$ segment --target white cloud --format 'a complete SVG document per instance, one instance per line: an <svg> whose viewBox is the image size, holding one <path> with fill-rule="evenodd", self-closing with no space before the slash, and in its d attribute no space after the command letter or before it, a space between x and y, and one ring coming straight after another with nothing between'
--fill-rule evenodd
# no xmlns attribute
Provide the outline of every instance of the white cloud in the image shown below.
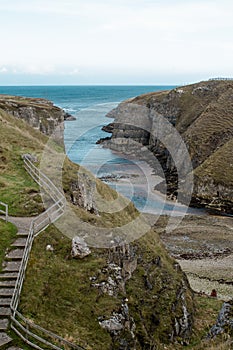
<svg viewBox="0 0 233 350"><path fill-rule="evenodd" d="M73 76L80 75L81 73L80 69L76 67L66 67L58 65L52 65L36 64L24 63L26 64L22 64L14 66L0 67L0 73L7 73L17 75L24 75L22 74L31 75L36 75L47 76L57 74L55 75L66 76L68 75Z"/></svg>

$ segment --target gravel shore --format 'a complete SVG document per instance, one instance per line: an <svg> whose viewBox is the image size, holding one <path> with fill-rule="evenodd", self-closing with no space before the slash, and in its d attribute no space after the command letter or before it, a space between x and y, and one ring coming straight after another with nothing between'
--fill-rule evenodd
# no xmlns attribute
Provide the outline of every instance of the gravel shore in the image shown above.
<svg viewBox="0 0 233 350"><path fill-rule="evenodd" d="M203 292L210 295L212 289L216 289L218 297L223 300L227 300L232 299L233 293L233 218L207 215L201 216L186 216L177 228L171 233L167 233L163 228L162 219L156 225L160 231L162 240L172 256L176 258L182 268L186 273L192 288L198 292Z"/></svg>

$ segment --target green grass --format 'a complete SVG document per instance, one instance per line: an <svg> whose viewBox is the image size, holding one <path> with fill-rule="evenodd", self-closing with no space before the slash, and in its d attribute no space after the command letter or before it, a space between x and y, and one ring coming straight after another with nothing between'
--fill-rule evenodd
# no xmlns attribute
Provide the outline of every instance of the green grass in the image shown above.
<svg viewBox="0 0 233 350"><path fill-rule="evenodd" d="M50 226L46 231L37 237L31 255L20 306L22 313L38 324L88 349L109 349L111 345L111 337L98 325L98 317L104 315L108 317L115 311L119 309L120 304L125 294L120 294L116 297L110 297L106 295L100 295L96 289L91 287L90 277L99 276L97 281L106 280L106 276L100 271L106 266L108 258L108 251L104 249L92 249L92 254L83 260L70 259L71 241L66 237L61 235L54 226ZM178 343L169 345L168 335L172 328L173 316L182 315L181 305L177 302L177 290L181 287L182 271L174 271L174 260L168 256L156 233L152 231L133 243L134 250L141 260L131 279L126 284L126 294L131 315L136 323L135 333L139 341L137 349L141 349L145 346L154 346L158 349L164 349L165 343L168 350L179 350L184 348ZM199 350L226 350L230 349L225 343L225 337L221 336L214 340L207 343L203 340L213 324L215 324L222 302L205 296L195 295L195 307L192 303L192 294L187 289L186 296L189 307L194 308L192 312L195 314L194 331L189 343L185 348ZM152 291L145 288L145 277L147 275L153 287ZM54 252L46 252L46 244L51 244L54 248ZM159 255L161 259L161 266L156 266L153 262Z"/></svg>
<svg viewBox="0 0 233 350"><path fill-rule="evenodd" d="M39 188L25 170L23 166L23 162L21 156L26 153L32 153L37 154L43 150L44 144L47 138L40 133L29 126L23 121L15 118L0 110L0 121L1 125L0 130L0 158L1 162L0 169L0 199L9 205L9 215L28 216L38 214L43 210L43 207L39 193Z"/></svg>
<svg viewBox="0 0 233 350"><path fill-rule="evenodd" d="M233 139L231 139L212 155L202 164L196 169L194 173L200 180L206 177L206 179L211 178L216 184L220 184L226 187L233 187L233 166L232 157L233 143ZM222 170L225 169L226 171Z"/></svg>
<svg viewBox="0 0 233 350"><path fill-rule="evenodd" d="M16 238L17 229L14 225L10 223L6 223L5 221L0 219L0 262L0 272L2 269L2 263L4 259L5 255L6 249L9 249L11 244L13 243L15 236Z"/></svg>
<svg viewBox="0 0 233 350"><path fill-rule="evenodd" d="M104 254L99 254L94 250L92 255L83 260L76 260L69 257L71 242L67 237L61 235L54 226L51 226L36 239L29 264L20 307L22 313L42 326L68 339L71 339L87 349L102 349L102 343L106 344L106 348L110 347L111 340L110 336L99 326L97 318L103 311L105 315L110 314L113 309L119 307L119 300L105 296L99 297L97 289L90 287L90 282L89 277L97 275L106 263ZM46 244L50 244L55 248L53 253L46 251Z"/></svg>

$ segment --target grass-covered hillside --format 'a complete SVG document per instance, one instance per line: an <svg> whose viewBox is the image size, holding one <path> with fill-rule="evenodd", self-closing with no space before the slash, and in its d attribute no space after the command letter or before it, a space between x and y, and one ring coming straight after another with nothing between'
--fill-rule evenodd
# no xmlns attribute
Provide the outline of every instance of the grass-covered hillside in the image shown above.
<svg viewBox="0 0 233 350"><path fill-rule="evenodd" d="M0 199L9 205L9 211L10 215L29 216L39 214L43 209L39 192L39 188L24 169L21 156L26 153L32 153L36 155L42 153L45 144L47 140L46 136L31 127L24 121L16 118L0 109L0 192Z"/></svg>
<svg viewBox="0 0 233 350"><path fill-rule="evenodd" d="M119 252L109 249L91 249L92 253L84 259L72 259L70 254L71 250L71 241L52 226L37 238L32 251L20 308L23 314L40 325L54 331L88 349L120 349L120 342L128 344L129 348L143 349L152 348L171 341L172 335L176 338L173 327L176 318L178 323L183 319L183 310L182 295L189 313L190 322L192 318L193 308L192 293L188 287L182 271L176 268L176 262L168 256L160 242L157 234L152 231L130 245L131 253L131 260ZM110 319L116 313L122 313L122 303L126 297L128 301L129 317L128 321L129 325L124 324L124 328L121 332L109 333L98 324L100 319ZM130 264L133 260L136 268L132 270L132 276L126 277L126 263ZM54 252L45 251L47 244L53 245ZM106 286L106 291L100 287L101 283ZM112 295L107 288L114 291Z"/></svg>
<svg viewBox="0 0 233 350"><path fill-rule="evenodd" d="M216 320L223 301L203 295L193 295L187 289L186 294L187 305L193 305L192 299L194 297L194 321L192 335L183 342L182 337L178 337L174 343L169 341L172 332L175 314L177 319L182 316L182 308L177 291L182 289L183 274L173 259L169 258L159 240L157 233L152 231L139 240L135 241L131 246L137 255L137 267L131 278L127 280L123 289L121 285L115 283L120 276L111 267L122 266L124 262L118 253L105 249L91 249L93 253L84 259L71 259L71 241L52 226L37 238L32 251L20 306L20 311L31 320L45 327L82 346L86 349L121 349L119 341L123 339L130 349L158 349L179 350L184 349L205 350L229 350L231 345L227 335L223 334L213 340L207 341L205 337ZM129 320L135 337L133 341L128 327L114 336L99 326L99 320L108 320L115 314L122 312L122 302L128 298ZM96 286L102 283L107 288L109 280L114 286L114 295L109 295L106 290ZM49 243L55 249L51 252L45 249Z"/></svg>

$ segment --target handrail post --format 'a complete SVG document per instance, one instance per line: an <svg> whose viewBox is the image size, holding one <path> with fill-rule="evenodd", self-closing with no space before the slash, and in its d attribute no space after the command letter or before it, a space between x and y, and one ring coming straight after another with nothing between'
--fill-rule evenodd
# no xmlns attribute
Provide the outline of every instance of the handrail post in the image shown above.
<svg viewBox="0 0 233 350"><path fill-rule="evenodd" d="M0 207L1 205L0 213L4 215L5 217L5 221L8 222L8 205L3 202L0 201Z"/></svg>
<svg viewBox="0 0 233 350"><path fill-rule="evenodd" d="M6 205L6 222L8 222L8 205Z"/></svg>

